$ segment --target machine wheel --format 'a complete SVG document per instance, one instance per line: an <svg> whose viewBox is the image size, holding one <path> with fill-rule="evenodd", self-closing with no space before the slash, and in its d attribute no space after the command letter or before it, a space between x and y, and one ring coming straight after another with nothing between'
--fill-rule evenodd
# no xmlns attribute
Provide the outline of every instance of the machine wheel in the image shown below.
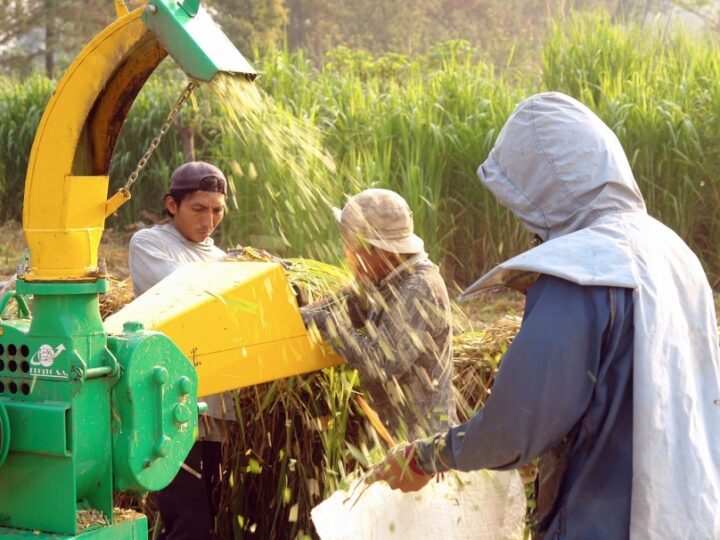
<svg viewBox="0 0 720 540"><path fill-rule="evenodd" d="M10 445L10 431L9 418L5 407L2 401L0 401L0 466L2 466L8 454Z"/></svg>

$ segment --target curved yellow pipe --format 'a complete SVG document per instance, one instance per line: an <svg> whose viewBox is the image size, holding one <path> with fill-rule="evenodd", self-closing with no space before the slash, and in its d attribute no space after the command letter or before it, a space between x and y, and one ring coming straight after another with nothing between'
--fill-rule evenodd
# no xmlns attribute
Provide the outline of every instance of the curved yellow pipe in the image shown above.
<svg viewBox="0 0 720 540"><path fill-rule="evenodd" d="M128 14L129 11L123 0L114 0L114 4L116 13L116 16L119 18L123 16Z"/></svg>
<svg viewBox="0 0 720 540"><path fill-rule="evenodd" d="M140 19L144 6L119 18L108 26L87 45L62 77L41 119L31 152L25 184L23 226L31 255L31 269L24 279L34 281L78 281L92 278L97 270L97 253L104 226L109 179L108 170L120 129L137 94L149 76L168 53Z"/></svg>

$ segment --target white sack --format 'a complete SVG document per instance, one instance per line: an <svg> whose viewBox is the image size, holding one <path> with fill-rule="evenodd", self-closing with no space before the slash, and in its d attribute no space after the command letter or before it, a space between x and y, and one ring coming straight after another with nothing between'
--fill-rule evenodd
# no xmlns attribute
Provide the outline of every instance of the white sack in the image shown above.
<svg viewBox="0 0 720 540"><path fill-rule="evenodd" d="M376 482L366 487L361 479L353 484L348 491L338 491L311 511L311 517L321 540L346 540L401 539L411 538L415 540L466 539L481 540L522 539L526 506L523 484L517 471L490 471L454 472L446 473L444 481L432 481L419 492L407 493L391 489L386 482Z"/></svg>

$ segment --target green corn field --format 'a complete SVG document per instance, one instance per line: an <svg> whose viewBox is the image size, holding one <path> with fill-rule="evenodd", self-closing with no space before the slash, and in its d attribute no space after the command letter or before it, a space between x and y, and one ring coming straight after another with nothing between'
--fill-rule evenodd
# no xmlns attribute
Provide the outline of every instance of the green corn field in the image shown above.
<svg viewBox="0 0 720 540"><path fill-rule="evenodd" d="M615 130L624 145L652 215L671 225L699 254L715 286L720 282L718 246L720 147L716 142L720 119L720 53L717 42L659 25L652 27L614 24L603 16L577 17L557 21L548 38L536 71L523 74L514 69L498 72L464 42L442 43L425 56L410 58L400 55L375 56L341 47L329 54L324 65L316 66L302 53L279 52L254 62L262 73L255 98L246 97L240 109L228 97L228 89L201 88L184 109L176 125L194 132L196 158L216 161L231 178L234 190L230 210L221 232L225 244L246 243L251 236L282 255L305 255L332 261L337 243L328 206L342 204L344 195L372 185L398 190L413 207L418 232L449 280L465 283L492 265L526 247L528 239L517 222L476 181L475 169L485 159L502 124L520 99L537 91L558 90L573 95L588 105ZM35 128L54 83L38 76L22 81L0 80L0 217L20 219L25 166ZM181 73L170 62L163 64L142 91L122 132L111 170L112 187L121 186L149 144L185 84ZM159 212L170 171L184 159L179 129L172 129L134 186L133 198L107 225L116 226L137 220L140 209Z"/></svg>

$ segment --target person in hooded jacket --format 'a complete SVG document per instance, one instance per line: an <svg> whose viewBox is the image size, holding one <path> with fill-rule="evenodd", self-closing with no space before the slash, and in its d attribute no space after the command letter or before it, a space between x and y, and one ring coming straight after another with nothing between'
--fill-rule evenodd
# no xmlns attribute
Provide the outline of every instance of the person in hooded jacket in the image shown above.
<svg viewBox="0 0 720 540"><path fill-rule="evenodd" d="M374 471L374 478L388 481L391 487L411 492L423 487L436 473L450 470L505 469L518 467L540 458L533 531L536 538L611 539L633 538L720 539L720 357L713 295L697 257L675 233L649 215L621 145L610 129L590 109L566 95L554 92L535 95L521 102L505 124L488 159L477 169L480 179L542 242L538 246L496 267L465 291L463 297L503 284L527 293L524 317L519 333L504 356L492 392L484 407L466 423L394 451Z"/></svg>

